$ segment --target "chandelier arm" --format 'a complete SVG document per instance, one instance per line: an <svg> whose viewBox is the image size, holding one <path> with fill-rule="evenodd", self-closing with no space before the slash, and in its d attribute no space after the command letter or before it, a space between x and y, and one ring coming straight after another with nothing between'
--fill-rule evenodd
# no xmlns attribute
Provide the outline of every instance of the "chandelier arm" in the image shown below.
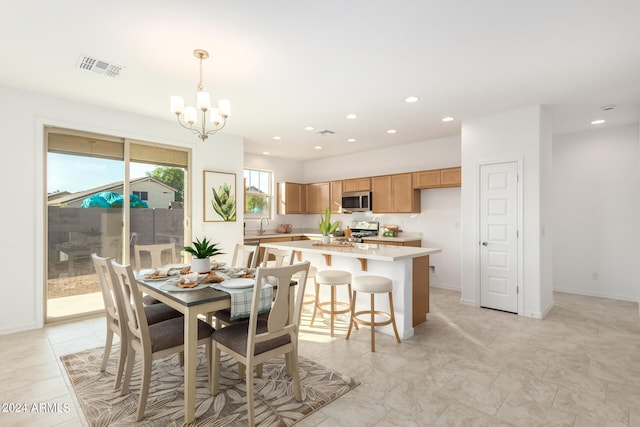
<svg viewBox="0 0 640 427"><path fill-rule="evenodd" d="M223 121L222 125L206 132L207 135L212 135L224 128L226 124L226 119L223 119Z"/></svg>

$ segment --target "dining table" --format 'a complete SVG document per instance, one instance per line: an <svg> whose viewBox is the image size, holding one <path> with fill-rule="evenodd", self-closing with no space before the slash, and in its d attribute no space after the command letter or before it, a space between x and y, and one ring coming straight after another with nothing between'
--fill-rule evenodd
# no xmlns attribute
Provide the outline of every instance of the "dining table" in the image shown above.
<svg viewBox="0 0 640 427"><path fill-rule="evenodd" d="M184 387L185 423L192 423L195 419L196 381L198 337L198 315L214 312L231 306L231 297L229 293L207 286L180 292L167 290L166 281L145 278L141 271L136 271L135 276L138 284L143 292L184 314Z"/></svg>

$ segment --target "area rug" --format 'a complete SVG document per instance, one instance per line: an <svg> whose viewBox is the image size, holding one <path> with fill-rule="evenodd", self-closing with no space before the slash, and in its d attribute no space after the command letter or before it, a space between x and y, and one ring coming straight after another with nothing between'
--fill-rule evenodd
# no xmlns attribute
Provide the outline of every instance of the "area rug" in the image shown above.
<svg viewBox="0 0 640 427"><path fill-rule="evenodd" d="M116 346L105 372L99 371L104 348L97 348L61 357L87 421L91 427L114 426L176 427L184 425L183 371L176 356L154 361L151 384L144 419L135 423L135 414L140 383L140 360L136 361L128 395L122 396L113 388L115 377L117 350ZM328 369L308 359L299 358L302 399L301 403L295 400L290 379L285 372L284 357L273 359L264 364L262 378L254 378L256 424L260 426L288 426L293 424L348 392L360 384L354 379ZM220 392L213 397L208 389L207 368L204 350L200 348L198 356L196 399L196 421L188 426L236 426L247 425L245 381L239 379L237 362L223 354L220 381Z"/></svg>

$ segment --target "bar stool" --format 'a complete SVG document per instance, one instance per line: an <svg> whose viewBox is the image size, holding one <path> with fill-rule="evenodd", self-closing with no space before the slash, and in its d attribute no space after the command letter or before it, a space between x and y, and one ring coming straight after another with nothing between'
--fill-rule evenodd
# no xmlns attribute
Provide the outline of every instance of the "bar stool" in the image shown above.
<svg viewBox="0 0 640 427"><path fill-rule="evenodd" d="M365 275L356 277L353 281L353 293L351 298L352 304L351 320L347 334L345 339L349 339L353 324L357 328L358 324L370 326L371 330L371 352L375 352L375 327L392 324L397 342L401 344L395 321L392 295L393 283L391 279L381 276ZM388 313L376 310L374 304L374 297L376 293L388 293L390 309ZM356 294L358 292L370 294L370 310L359 311L355 312ZM375 315L385 316L386 320L378 322L375 321ZM370 315L370 320L357 319L362 315Z"/></svg>
<svg viewBox="0 0 640 427"><path fill-rule="evenodd" d="M339 270L323 270L317 272L315 280L316 284L315 288L316 292L314 310L310 324L312 327L318 310L321 314L325 313L330 315L330 336L334 337L334 326L335 316L339 314L350 313L352 312L351 283L352 277L350 272ZM336 286L348 285L349 303L336 301ZM319 302L319 289L320 285L326 285L331 286L330 302ZM344 307L339 310L338 307Z"/></svg>

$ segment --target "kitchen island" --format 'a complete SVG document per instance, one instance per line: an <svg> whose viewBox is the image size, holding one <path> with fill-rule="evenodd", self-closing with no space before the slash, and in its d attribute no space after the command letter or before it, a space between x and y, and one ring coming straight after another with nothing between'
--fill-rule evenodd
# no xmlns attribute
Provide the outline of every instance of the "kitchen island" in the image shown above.
<svg viewBox="0 0 640 427"><path fill-rule="evenodd" d="M394 307L398 331L401 338L406 339L413 336L415 326L425 321L429 308L429 255L441 252L441 249L360 243L325 246L316 241L306 240L266 243L260 246L281 249L294 249L297 261L310 261L318 270L329 269L336 269L348 271L354 276L371 274L385 276L393 280L393 291ZM377 310L388 311L388 299L379 297L376 301ZM356 310L360 310L359 306L368 307L369 301L366 295L358 295ZM320 286L321 300L328 301L329 291L326 286ZM348 301L346 288L339 287L339 300ZM382 332L393 336L393 331L390 325L377 329Z"/></svg>

